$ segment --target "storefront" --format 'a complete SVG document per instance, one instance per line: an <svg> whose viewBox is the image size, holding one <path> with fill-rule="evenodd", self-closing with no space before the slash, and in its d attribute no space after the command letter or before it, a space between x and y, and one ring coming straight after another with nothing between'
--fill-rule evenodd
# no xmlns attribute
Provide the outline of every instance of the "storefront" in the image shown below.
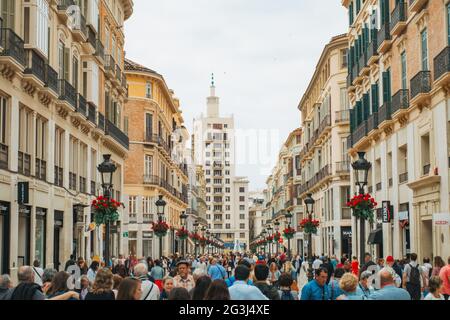
<svg viewBox="0 0 450 320"><path fill-rule="evenodd" d="M9 274L9 262L10 240L10 204L6 202L0 202L0 274Z"/></svg>
<svg viewBox="0 0 450 320"><path fill-rule="evenodd" d="M149 231L144 231L142 232L143 250L143 256L146 257L152 257L152 245L153 241L152 240L153 236L153 232Z"/></svg>
<svg viewBox="0 0 450 320"><path fill-rule="evenodd" d="M18 238L18 267L31 264L30 260L30 256L31 250L30 251L31 231L31 207L22 205L19 208L19 215Z"/></svg>
<svg viewBox="0 0 450 320"><path fill-rule="evenodd" d="M60 211L55 211L54 214L54 226L53 257L54 269L58 270L59 272L61 264L60 258L61 240L61 234L63 226L64 218L64 212Z"/></svg>
<svg viewBox="0 0 450 320"><path fill-rule="evenodd" d="M352 231L351 227L341 227L341 242L342 254L346 254L349 259L352 255Z"/></svg>
<svg viewBox="0 0 450 320"><path fill-rule="evenodd" d="M46 267L46 228L47 224L46 220L47 214L47 209L40 208L36 208L36 218L35 241L35 260L39 260L41 267Z"/></svg>

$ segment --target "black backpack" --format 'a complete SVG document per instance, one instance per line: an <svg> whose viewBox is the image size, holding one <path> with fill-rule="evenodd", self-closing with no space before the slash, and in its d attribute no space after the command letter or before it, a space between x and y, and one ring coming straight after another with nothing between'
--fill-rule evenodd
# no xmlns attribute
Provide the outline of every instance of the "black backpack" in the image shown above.
<svg viewBox="0 0 450 320"><path fill-rule="evenodd" d="M418 265L415 267L414 267L410 264L409 264L411 268L409 278L409 283L416 286L420 286L420 271Z"/></svg>

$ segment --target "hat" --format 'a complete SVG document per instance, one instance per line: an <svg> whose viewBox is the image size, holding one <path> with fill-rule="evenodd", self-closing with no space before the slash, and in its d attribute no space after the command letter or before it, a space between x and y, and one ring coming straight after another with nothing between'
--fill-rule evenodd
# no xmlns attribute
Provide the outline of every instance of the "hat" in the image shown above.
<svg viewBox="0 0 450 320"><path fill-rule="evenodd" d="M176 266L178 267L178 266L183 264L189 267L190 265L190 263L188 261L184 260L179 260L181 261L177 262Z"/></svg>
<svg viewBox="0 0 450 320"><path fill-rule="evenodd" d="M386 259L386 262L390 263L395 261L393 257L392 256L388 256Z"/></svg>

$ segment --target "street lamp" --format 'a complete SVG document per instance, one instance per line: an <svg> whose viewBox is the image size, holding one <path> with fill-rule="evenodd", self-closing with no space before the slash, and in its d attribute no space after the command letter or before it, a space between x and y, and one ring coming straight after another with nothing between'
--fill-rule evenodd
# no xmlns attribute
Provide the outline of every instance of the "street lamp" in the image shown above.
<svg viewBox="0 0 450 320"><path fill-rule="evenodd" d="M209 240L210 240L210 237L211 233L208 229L206 232L206 239ZM210 253L210 244L208 244L207 249L208 256Z"/></svg>
<svg viewBox="0 0 450 320"><path fill-rule="evenodd" d="M188 216L184 211L183 211L180 216L181 225L184 229L186 226L186 220ZM185 247L185 239L181 240L181 252L183 258L185 255L186 248Z"/></svg>
<svg viewBox="0 0 450 320"><path fill-rule="evenodd" d="M273 224L275 225L274 229L275 227L275 235L278 235L279 231L280 223L281 222L277 221ZM276 241L276 255L278 255L279 251L279 241Z"/></svg>
<svg viewBox="0 0 450 320"><path fill-rule="evenodd" d="M287 211L286 215L285 216L287 220L288 224L288 228L290 229L291 227L293 215L291 212L292 211ZM289 236L288 241L288 255L290 261L291 259L291 239Z"/></svg>
<svg viewBox="0 0 450 320"><path fill-rule="evenodd" d="M155 202L157 209L158 222L161 223L163 222L164 213L165 209L166 203L163 199L163 195L159 195L159 199ZM164 256L163 255L163 244L162 237L163 236L159 237L159 249L160 257Z"/></svg>
<svg viewBox="0 0 450 320"><path fill-rule="evenodd" d="M111 160L111 154L106 154L102 156L104 160L97 168L101 175L103 194L104 197L108 199L111 197L111 192L113 185L112 180L113 182L113 175L117 168L115 164ZM106 266L110 268L110 222L108 218L105 227L105 258Z"/></svg>
<svg viewBox="0 0 450 320"><path fill-rule="evenodd" d="M359 194L364 194L365 192L364 188L368 183L368 173L372 166L372 164L365 159L365 152L358 152L358 159L352 165L355 175L355 183L359 190ZM365 253L365 220L361 216L360 221L360 261L363 261Z"/></svg>
<svg viewBox="0 0 450 320"><path fill-rule="evenodd" d="M312 256L312 233L308 233L308 261L309 265L308 274L308 280L311 281L313 280L313 272L312 263L313 265ZM306 206L306 211L308 215L308 218L311 222L314 208L315 201L312 197L312 193L308 193L306 199L305 197L304 203Z"/></svg>
<svg viewBox="0 0 450 320"><path fill-rule="evenodd" d="M202 233L202 237L204 237L206 231L206 227L204 226L203 225L201 229ZM205 246L202 246L202 254L205 254Z"/></svg>
<svg viewBox="0 0 450 320"><path fill-rule="evenodd" d="M269 243L268 241L269 255L269 259L271 258L272 250L272 241L270 241ZM270 225L267 227L268 235L270 238L272 235L273 228Z"/></svg>
<svg viewBox="0 0 450 320"><path fill-rule="evenodd" d="M194 225L193 223L194 229L194 234L197 235L199 224L198 220L195 220ZM197 257L197 249L198 241L194 241L194 252L195 260Z"/></svg>
<svg viewBox="0 0 450 320"><path fill-rule="evenodd" d="M264 229L263 229L261 234L262 236L262 240L265 241L266 241L267 237L266 239L267 235L267 231ZM264 245L263 248L263 253L266 254L266 245Z"/></svg>

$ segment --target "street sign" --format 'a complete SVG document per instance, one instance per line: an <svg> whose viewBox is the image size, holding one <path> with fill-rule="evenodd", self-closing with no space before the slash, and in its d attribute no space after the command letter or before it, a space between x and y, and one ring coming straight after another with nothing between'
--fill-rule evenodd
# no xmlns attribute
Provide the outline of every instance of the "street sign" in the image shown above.
<svg viewBox="0 0 450 320"><path fill-rule="evenodd" d="M450 213L437 213L433 215L433 222L435 226L450 226Z"/></svg>
<svg viewBox="0 0 450 320"><path fill-rule="evenodd" d="M127 232L123 232L123 236L124 238L128 238L129 237L129 233Z"/></svg>
<svg viewBox="0 0 450 320"><path fill-rule="evenodd" d="M382 204L382 222L385 223L389 223L392 221L393 213L393 206L390 205L390 201L383 201Z"/></svg>
<svg viewBox="0 0 450 320"><path fill-rule="evenodd" d="M29 182L18 182L18 204L25 204L29 203Z"/></svg>

